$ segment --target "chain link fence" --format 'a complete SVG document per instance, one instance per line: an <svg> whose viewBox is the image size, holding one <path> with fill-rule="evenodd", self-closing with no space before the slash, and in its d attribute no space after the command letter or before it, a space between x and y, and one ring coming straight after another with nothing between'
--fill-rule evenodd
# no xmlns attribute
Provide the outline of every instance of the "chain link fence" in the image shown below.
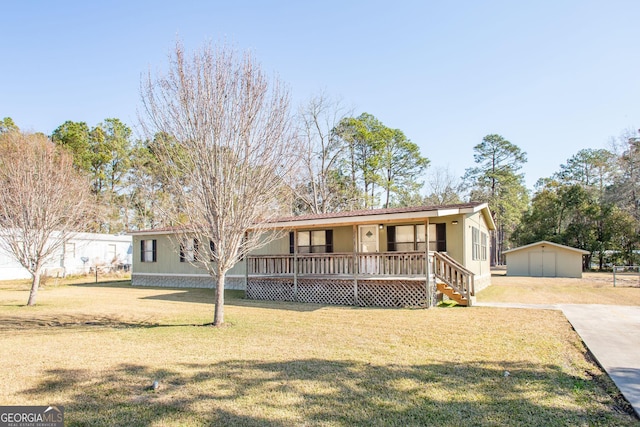
<svg viewBox="0 0 640 427"><path fill-rule="evenodd" d="M613 287L622 286L640 286L640 265L623 266L619 266L613 265Z"/></svg>

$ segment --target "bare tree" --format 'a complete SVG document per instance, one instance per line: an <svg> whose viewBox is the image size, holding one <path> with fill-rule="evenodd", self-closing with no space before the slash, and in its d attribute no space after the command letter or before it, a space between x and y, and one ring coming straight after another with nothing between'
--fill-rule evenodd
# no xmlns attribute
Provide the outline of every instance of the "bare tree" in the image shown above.
<svg viewBox="0 0 640 427"><path fill-rule="evenodd" d="M58 147L42 134L29 134L13 131L0 135L0 248L15 258L32 276L32 285L27 305L34 305L39 287L43 266L55 256L74 232L83 231L87 223L92 217L88 181L73 168L73 160L70 154Z"/></svg>
<svg viewBox="0 0 640 427"><path fill-rule="evenodd" d="M424 201L425 204L430 205L441 205L461 203L462 199L461 195L462 189L461 181L454 175L450 171L449 167L437 167L429 173L427 180L428 194Z"/></svg>
<svg viewBox="0 0 640 427"><path fill-rule="evenodd" d="M292 189L298 201L298 210L302 212L321 213L341 211L349 205L349 195L346 190L345 180L341 179L340 172L341 161L346 152L346 145L334 134L334 129L348 113L339 101L328 98L325 93L313 97L300 108L297 118L298 128L297 132L300 148L300 157L298 179L293 184Z"/></svg>
<svg viewBox="0 0 640 427"><path fill-rule="evenodd" d="M161 140L159 153L161 164L178 205L169 213L179 225L175 235L181 247L191 253L188 261L207 271L216 283L214 327L224 324L224 301L225 273L249 252L277 236L260 232L260 226L279 214L279 194L295 161L295 140L290 129L289 102L288 93L276 79L269 80L250 53L241 54L226 45L219 47L206 46L188 58L181 44L177 43L172 55L168 72L154 77L150 73L142 85L142 98L145 116L141 121L149 136L161 131L169 137Z"/></svg>

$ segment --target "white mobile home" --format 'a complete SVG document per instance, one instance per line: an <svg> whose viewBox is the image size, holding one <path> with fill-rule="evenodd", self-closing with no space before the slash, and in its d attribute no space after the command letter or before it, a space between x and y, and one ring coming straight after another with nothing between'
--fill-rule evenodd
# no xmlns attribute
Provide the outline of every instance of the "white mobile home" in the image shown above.
<svg viewBox="0 0 640 427"><path fill-rule="evenodd" d="M62 277L67 275L88 273L91 269L123 269L128 270L131 265L133 249L131 236L93 233L75 233L48 261L44 267L44 275L49 276ZM23 268L11 254L0 249L0 280L25 279L31 277L27 270Z"/></svg>

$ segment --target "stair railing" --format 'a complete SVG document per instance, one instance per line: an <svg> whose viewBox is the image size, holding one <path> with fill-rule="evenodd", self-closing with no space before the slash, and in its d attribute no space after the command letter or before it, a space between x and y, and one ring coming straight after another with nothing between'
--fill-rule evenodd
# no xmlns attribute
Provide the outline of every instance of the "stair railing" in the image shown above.
<svg viewBox="0 0 640 427"><path fill-rule="evenodd" d="M468 300L475 294L474 285L474 274L448 255L441 252L433 252L434 258L433 264L434 266L434 275Z"/></svg>

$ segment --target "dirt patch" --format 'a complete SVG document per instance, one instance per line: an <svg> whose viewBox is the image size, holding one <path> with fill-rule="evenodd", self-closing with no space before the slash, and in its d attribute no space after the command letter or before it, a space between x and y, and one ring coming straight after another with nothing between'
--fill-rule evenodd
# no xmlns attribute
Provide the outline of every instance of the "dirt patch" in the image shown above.
<svg viewBox="0 0 640 427"><path fill-rule="evenodd" d="M566 303L589 304L640 305L640 279L637 274L628 274L616 275L616 287L613 286L613 273L584 273L582 278L548 278L508 276L504 270L496 270L492 275L492 285L486 289L478 293L478 300L485 302L511 302L541 304L551 304Z"/></svg>
<svg viewBox="0 0 640 427"><path fill-rule="evenodd" d="M504 284L534 286L542 286L573 287L578 286L600 288L609 288L613 287L613 273L604 272L602 273L589 272L583 273L583 278L552 278L530 277L508 276L505 270L492 271L492 284L496 284L500 285ZM616 273L616 286L625 287L640 287L640 275L633 273L623 273L625 274Z"/></svg>

